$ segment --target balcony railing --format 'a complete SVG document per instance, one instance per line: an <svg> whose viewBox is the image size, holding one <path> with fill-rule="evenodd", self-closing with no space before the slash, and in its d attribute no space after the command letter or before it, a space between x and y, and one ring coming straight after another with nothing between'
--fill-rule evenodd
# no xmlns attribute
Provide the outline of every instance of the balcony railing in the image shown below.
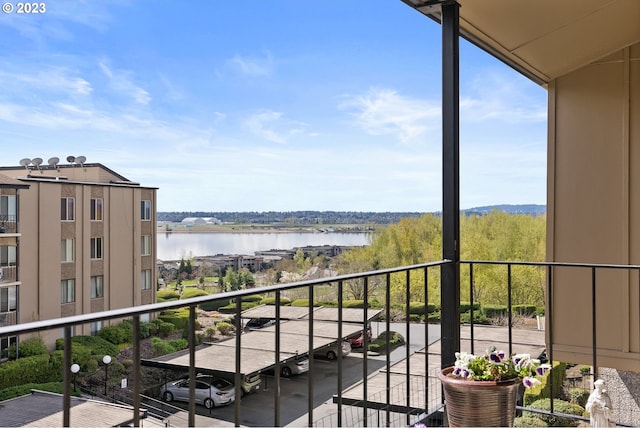
<svg viewBox="0 0 640 428"><path fill-rule="evenodd" d="M16 231L17 215L12 215L0 214L0 233L15 233Z"/></svg>
<svg viewBox="0 0 640 428"><path fill-rule="evenodd" d="M63 367L72 367L71 334L73 326L101 321L131 319L133 323L133 353L131 373L141 373L141 340L139 332L141 316L184 307L189 308L188 348L189 362L188 370L190 380L196 377L196 309L199 304L235 298L235 379L236 397L241 397L241 352L252 352L242 348L242 297L258 294L275 296L276 334L274 375L271 385L273 393L273 420L260 420L261 425L281 426L291 422L282 419L280 389L280 301L290 293L304 294L308 299L307 315L309 332L308 351L314 350L314 301L321 293L334 295L338 311L336 342L343 339L345 299L349 290L357 290L365 302L376 300L383 303L381 329L391 331L393 318L398 308L390 302L401 300L405 342L400 361L392 361L391 353L387 353L381 367L371 365L366 334L362 357L362 375L355 385L344 377L344 360L337 357L337 376L329 381L335 382L332 411L319 410L314 400L315 392L314 382L307 381L307 404L302 415L308 426L384 426L409 425L428 419L432 424L442 420L444 405L436 373L441 364L438 343L432 335L438 333L439 325L412 321L411 301L439 304L438 296L428 290L439 285L441 267L452 262L444 260L435 262L277 285L96 313L22 324L0 328L1 338L64 328L64 352ZM533 342L528 331L526 340L518 340L520 331L515 325L512 285L522 267L539 270L546 295L552 290L554 269L585 269L595 272L602 269L621 269L640 272L640 266L512 262L462 261L461 265L461 288L467 287L471 310L476 299L475 279L481 266L494 265L504 267L501 280L505 285L507 311L502 330L505 346L511 353L525 342ZM461 326L462 347L472 352L485 341L495 339L482 336L489 330L473 323L474 316L472 311L469 323ZM133 424L139 426L142 395L141 376L135 375L128 391L131 398ZM63 425L69 426L71 382L71 372L64 369ZM187 424L194 427L196 418L195 382L191 382ZM247 424L241 399L233 403L233 422L237 426ZM623 421L617 420L619 425L639 425L640 417L633 409ZM594 272L593 283L585 284L585 293L591 292L597 284ZM538 332L540 338L535 345L545 349L544 332ZM362 308L362 323L367 324L369 308ZM316 366L312 357L308 376L313 376ZM553 361L554 348L546 347L546 354ZM547 325L553 325L552 312L547 310ZM593 367L597 367L594 336ZM550 411L540 412L558 415L552 404ZM591 310L595 321L595 296ZM416 343L423 343L425 348L414 349ZM386 334L386 344L389 349L391 337ZM579 416L561 415L580 420L586 420Z"/></svg>

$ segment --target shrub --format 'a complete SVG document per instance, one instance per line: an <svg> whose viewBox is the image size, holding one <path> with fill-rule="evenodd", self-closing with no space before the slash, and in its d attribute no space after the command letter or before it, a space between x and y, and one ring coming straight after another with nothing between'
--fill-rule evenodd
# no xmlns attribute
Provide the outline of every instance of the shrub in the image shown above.
<svg viewBox="0 0 640 428"><path fill-rule="evenodd" d="M402 345L405 343L404 338L400 333L391 331L392 332L385 331L380 334L376 339L369 344L369 350L375 352L381 352L390 351L397 347ZM387 336L389 336L389 348L387 348Z"/></svg>
<svg viewBox="0 0 640 428"><path fill-rule="evenodd" d="M221 306L218 310L219 312L228 314L235 313L236 309L236 303L232 303L226 306L222 307ZM244 311L260 305L260 303L258 302L242 302L241 305L241 311Z"/></svg>
<svg viewBox="0 0 640 428"><path fill-rule="evenodd" d="M485 316L489 318L502 317L507 316L508 312L506 305L484 305L482 308L482 312Z"/></svg>
<svg viewBox="0 0 640 428"><path fill-rule="evenodd" d="M231 323L224 321L216 323L216 327L220 333L220 334L225 335L226 335L234 331L234 327Z"/></svg>
<svg viewBox="0 0 640 428"><path fill-rule="evenodd" d="M307 299L296 299L291 302L291 306L302 307L308 307L309 305L309 300ZM316 307L321 306L321 303L319 302L315 302L313 306Z"/></svg>
<svg viewBox="0 0 640 428"><path fill-rule="evenodd" d="M343 308L364 308L365 304L364 300L343 300Z"/></svg>
<svg viewBox="0 0 640 428"><path fill-rule="evenodd" d="M182 293L180 297L180 299L186 299L196 297L209 295L210 294L205 291L197 288L193 288L189 287L191 288L185 288Z"/></svg>
<svg viewBox="0 0 640 428"><path fill-rule="evenodd" d="M231 299L223 299L215 301L200 303L199 308L205 311L218 311L220 307L223 307L228 305L231 303Z"/></svg>
<svg viewBox="0 0 640 428"><path fill-rule="evenodd" d="M545 422L549 426L572 427L578 426L580 421L577 419L570 418L557 415L543 414L534 414L531 412L524 412L523 416L534 416ZM584 414L584 410L581 406L557 399L554 399L553 404L555 413L562 413L577 416L581 416ZM528 406L533 409L547 411L551 411L551 401L547 398L535 401Z"/></svg>
<svg viewBox="0 0 640 428"><path fill-rule="evenodd" d="M471 303L469 302L461 301L460 304L460 312L462 313L467 312L471 310ZM474 312L480 310L481 308L479 303L475 302L474 301L473 306Z"/></svg>
<svg viewBox="0 0 640 428"><path fill-rule="evenodd" d="M491 322L489 318L480 311L474 311L473 316L473 320L474 324L483 324L487 325ZM460 322L464 324L471 324L471 312L465 312L460 314Z"/></svg>
<svg viewBox="0 0 640 428"><path fill-rule="evenodd" d="M164 289L157 291L156 296L158 302L162 302L178 300L180 298L180 294L175 290L171 289Z"/></svg>
<svg viewBox="0 0 640 428"><path fill-rule="evenodd" d="M585 376L591 374L591 366L584 365L582 366L581 366L579 370L582 375Z"/></svg>
<svg viewBox="0 0 640 428"><path fill-rule="evenodd" d="M158 326L158 332L161 336L165 336L165 337L172 333L175 329L175 328L174 324L160 320L157 324Z"/></svg>
<svg viewBox="0 0 640 428"><path fill-rule="evenodd" d="M261 304L268 305L275 305L275 297L266 297L261 300ZM291 299L287 297L281 296L280 301L281 306L286 306L291 304Z"/></svg>
<svg viewBox="0 0 640 428"><path fill-rule="evenodd" d="M77 346L89 348L91 355L115 355L119 352L118 347L102 338L97 336L75 336L71 338L72 344L72 354ZM56 350L64 350L64 340L60 338L56 340Z"/></svg>
<svg viewBox="0 0 640 428"><path fill-rule="evenodd" d="M260 295L250 295L248 296L243 296L241 300L243 301L241 302L261 302L263 299L264 298Z"/></svg>
<svg viewBox="0 0 640 428"><path fill-rule="evenodd" d="M105 326L99 331L98 336L113 344L117 345L126 342L125 331L118 326L114 325L115 326Z"/></svg>
<svg viewBox="0 0 640 428"><path fill-rule="evenodd" d="M46 346L40 337L34 337L21 341L18 346L19 357L28 357L37 355L48 354L49 352ZM9 348L8 352L9 358L14 359L16 358L16 345L12 344Z"/></svg>
<svg viewBox="0 0 640 428"><path fill-rule="evenodd" d="M512 312L519 315L531 317L535 316L536 312L537 309L535 305L513 305L512 308Z"/></svg>
<svg viewBox="0 0 640 428"><path fill-rule="evenodd" d="M546 427L548 426L542 419L532 416L523 417L519 417L515 418L513 427Z"/></svg>
<svg viewBox="0 0 640 428"><path fill-rule="evenodd" d="M0 401L2 401L29 394L32 389L35 389L59 394L63 394L63 382L48 382L46 383L31 383L15 386L0 390ZM79 396L81 395L81 391L72 391L72 395Z"/></svg>
<svg viewBox="0 0 640 428"><path fill-rule="evenodd" d="M48 354L35 355L37 356L26 357L0 364L0 390L13 386L31 383L44 383L58 381L62 381L61 365L57 366Z"/></svg>
<svg viewBox="0 0 640 428"><path fill-rule="evenodd" d="M158 318L163 321L169 323L173 324L176 330L183 330L189 326L189 308L182 308L178 309L174 309L166 310L161 312Z"/></svg>
<svg viewBox="0 0 640 428"><path fill-rule="evenodd" d="M580 388L571 388L569 392L569 398L571 403L579 405L585 407L587 401L590 394L590 391Z"/></svg>
<svg viewBox="0 0 640 428"><path fill-rule="evenodd" d="M541 399L548 398L557 396L558 393L562 387L566 373L566 364L561 362L554 362L551 369L540 379L541 384L532 387L525 390L523 401L525 406L527 406L532 403ZM553 377L553 391L551 391L551 383L550 378Z"/></svg>
<svg viewBox="0 0 640 428"><path fill-rule="evenodd" d="M155 337L151 341L152 349L153 353L157 356L164 355L172 353L176 351L171 345L168 341Z"/></svg>
<svg viewBox="0 0 640 428"><path fill-rule="evenodd" d="M411 315L425 315L426 313L426 307L424 303L422 302L410 302L408 313ZM406 305L403 306L403 310L406 314L407 310Z"/></svg>
<svg viewBox="0 0 640 428"><path fill-rule="evenodd" d="M173 339L168 341L169 345L174 349L177 351L180 350L184 349L188 347L188 340L187 340L183 338L179 339Z"/></svg>

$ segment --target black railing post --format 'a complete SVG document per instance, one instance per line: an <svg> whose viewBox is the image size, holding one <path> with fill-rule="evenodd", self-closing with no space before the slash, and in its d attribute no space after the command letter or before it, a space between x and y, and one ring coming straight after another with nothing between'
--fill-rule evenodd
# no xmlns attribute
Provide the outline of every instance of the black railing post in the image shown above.
<svg viewBox="0 0 640 428"><path fill-rule="evenodd" d="M513 355L513 338L512 325L513 321L512 310L512 266L509 262L507 265L507 293L508 327L508 331L509 355Z"/></svg>
<svg viewBox="0 0 640 428"><path fill-rule="evenodd" d="M424 325L425 333L424 331L425 350L424 354L425 358L425 381L424 385L425 391L424 397L425 403L424 408L427 413L429 410L429 351L429 337L428 330L429 321L428 323L429 311L429 298L428 287L429 283L428 278L428 268L424 268L424 289L425 315Z"/></svg>
<svg viewBox="0 0 640 428"><path fill-rule="evenodd" d="M389 427L391 414L390 410L391 402L391 390L390 386L391 382L391 364L389 348L390 340L390 321L391 313L390 309L391 303L391 289L390 291L391 283L390 274L386 273L386 293L385 297L386 302L385 311L385 332L386 336L385 340L386 358L386 368L385 372L386 380L386 401L385 412L386 410L385 426Z"/></svg>
<svg viewBox="0 0 640 428"><path fill-rule="evenodd" d="M338 360L337 392L338 396L337 403L337 426L342 428L342 384L343 372L342 349L340 345L338 349L340 356ZM343 281L338 281L338 337L340 341L343 334ZM366 359L366 353L365 355L365 361Z"/></svg>
<svg viewBox="0 0 640 428"><path fill-rule="evenodd" d="M141 338L140 331L140 315L135 315L133 318L133 363L132 367L134 379L133 380L133 404L134 408L133 419L133 427L140 427L140 404L141 378L142 376L140 359L141 351L140 342Z"/></svg>
<svg viewBox="0 0 640 428"><path fill-rule="evenodd" d="M596 268L592 266L592 279L591 290L592 304L591 302L592 310L592 362L594 377L594 381L597 375L597 343L596 336L597 332L596 311Z"/></svg>
<svg viewBox="0 0 640 428"><path fill-rule="evenodd" d="M368 427L368 417L367 419L368 411L368 360L366 350L365 348L363 351L363 405L364 427ZM364 305L364 311L363 316L365 320L364 325L366 329L366 320L368 316L367 312L367 308L369 299L368 294L368 277L363 278L364 295L363 293ZM366 337L366 333L363 329L363 347L367 345L365 337Z"/></svg>
<svg viewBox="0 0 640 428"><path fill-rule="evenodd" d="M234 321L236 333L235 339L235 369L234 380L236 391L234 406L234 423L236 427L240 426L241 414L240 404L242 395L242 383L241 364L241 347L242 325L241 315L242 309L242 296L235 297L235 317Z"/></svg>
<svg viewBox="0 0 640 428"><path fill-rule="evenodd" d="M63 427L70 427L71 380L70 370L72 362L72 351L71 330L71 326L64 326L64 340L63 363Z"/></svg>
<svg viewBox="0 0 640 428"><path fill-rule="evenodd" d="M410 373L411 375L410 362L410 330L411 300L410 277L411 270L407 270L405 275L406 287L406 302L405 300L406 307L405 326L406 330L405 351L405 360L406 364L405 381L406 385L405 392L406 395L405 400L407 408L406 419L406 425L411 426L410 416L411 412L410 413L411 381Z"/></svg>
<svg viewBox="0 0 640 428"><path fill-rule="evenodd" d="M473 267L474 267L473 263L469 263L469 277L470 313L470 353L474 355L474 338L475 340L474 333L474 274Z"/></svg>
<svg viewBox="0 0 640 428"><path fill-rule="evenodd" d="M275 339L275 368L274 373L275 377L274 398L275 404L274 422L274 426L279 427L280 425L280 372L281 368L280 361L280 345L281 347L280 334L281 327L280 324L280 318L281 292L276 290L275 303L275 308L276 324L275 328L276 332Z"/></svg>
<svg viewBox="0 0 640 428"><path fill-rule="evenodd" d="M309 336L308 340L309 370L310 379L312 379L314 372L313 353L314 347L313 343L314 339L314 313L313 315L314 307L314 287L309 285L309 301L308 305L309 315ZM312 427L313 425L314 391L313 382L309 380L308 385L308 426Z"/></svg>
<svg viewBox="0 0 640 428"><path fill-rule="evenodd" d="M442 312L441 325L442 346L441 350L441 364L443 368L455 363L455 352L460 351L460 308L459 253L460 214L459 205L459 4L455 1L447 1L442 4L442 52L443 92L442 96L443 138L443 208L442 212L443 230L442 234L443 258L452 262L442 266L442 280L441 303Z"/></svg>
<svg viewBox="0 0 640 428"><path fill-rule="evenodd" d="M192 305L189 308L189 330L188 334L189 350L189 407L188 423L190 427L195 427L195 413L196 409L195 396L196 373L195 366L196 362L195 355L195 341L196 319L196 307Z"/></svg>

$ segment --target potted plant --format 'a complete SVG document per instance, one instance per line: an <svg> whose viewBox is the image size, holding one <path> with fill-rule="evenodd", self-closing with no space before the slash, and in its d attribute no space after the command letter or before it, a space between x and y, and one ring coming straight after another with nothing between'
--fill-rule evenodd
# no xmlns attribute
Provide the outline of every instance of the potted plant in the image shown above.
<svg viewBox="0 0 640 428"><path fill-rule="evenodd" d="M499 351L494 347L490 347L484 355L478 356L464 352L457 352L455 366L444 369L437 374L443 386L448 420L451 427L468 426L513 426L519 389L523 385L527 388L540 383L539 377L552 367L548 364L541 364L540 360L531 358L529 354L519 354L508 357L503 351Z"/></svg>

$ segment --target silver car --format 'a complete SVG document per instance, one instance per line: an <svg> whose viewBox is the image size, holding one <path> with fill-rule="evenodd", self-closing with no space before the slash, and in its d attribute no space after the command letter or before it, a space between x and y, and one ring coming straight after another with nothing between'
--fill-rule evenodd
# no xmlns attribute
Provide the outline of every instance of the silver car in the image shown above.
<svg viewBox="0 0 640 428"><path fill-rule="evenodd" d="M229 404L235 401L235 392L234 385L230 382L224 379L210 376L197 376L195 387L195 399L197 404L201 404L208 409ZM160 390L162 399L167 402L176 401L189 402L189 378L181 379L169 382L163 385Z"/></svg>
<svg viewBox="0 0 640 428"><path fill-rule="evenodd" d="M339 352L338 346L338 342L336 342L327 347L321 348L314 351L314 357L325 358L329 360L333 360L337 359ZM352 348L349 342L343 340L342 345L342 356L345 357L351 352Z"/></svg>
<svg viewBox="0 0 640 428"><path fill-rule="evenodd" d="M303 356L286 362L281 364L281 376L286 378L292 375L298 375L309 371L309 360L307 356Z"/></svg>

